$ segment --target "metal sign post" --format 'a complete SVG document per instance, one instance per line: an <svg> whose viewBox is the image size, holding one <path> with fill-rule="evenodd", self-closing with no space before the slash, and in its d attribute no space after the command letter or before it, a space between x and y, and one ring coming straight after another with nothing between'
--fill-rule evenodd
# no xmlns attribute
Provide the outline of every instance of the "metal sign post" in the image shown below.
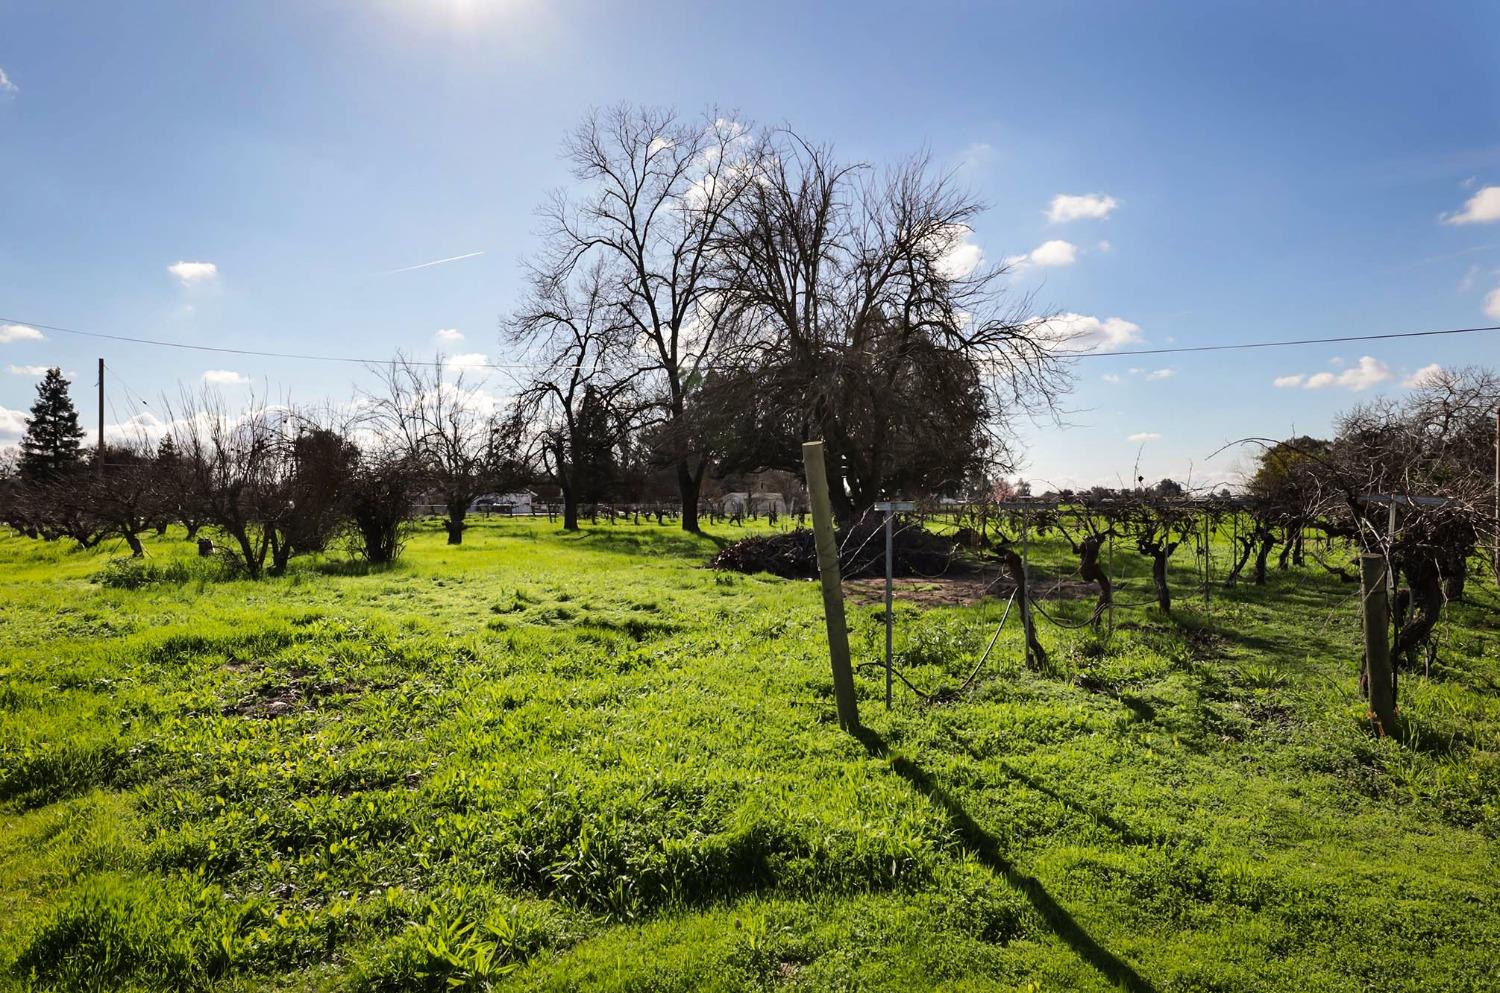
<svg viewBox="0 0 1500 993"><path fill-rule="evenodd" d="M893 517L896 512L909 512L915 509L914 503L901 501L884 501L874 504L874 508L884 512L885 564L885 585L884 592L885 614L885 704L888 711L892 706L893 586Z"/></svg>

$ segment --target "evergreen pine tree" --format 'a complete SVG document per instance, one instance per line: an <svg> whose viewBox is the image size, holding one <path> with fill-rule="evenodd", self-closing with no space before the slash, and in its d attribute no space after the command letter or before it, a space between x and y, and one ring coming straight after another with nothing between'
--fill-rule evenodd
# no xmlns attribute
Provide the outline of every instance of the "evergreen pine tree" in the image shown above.
<svg viewBox="0 0 1500 993"><path fill-rule="evenodd" d="M575 485L580 499L591 504L607 499L612 493L618 472L618 467L614 449L615 434L612 413L605 397L592 386L587 386L581 401L575 423L572 442L572 457Z"/></svg>
<svg viewBox="0 0 1500 993"><path fill-rule="evenodd" d="M175 466L179 460L180 456L177 446L171 434L165 434L159 442L156 459L164 466Z"/></svg>
<svg viewBox="0 0 1500 993"><path fill-rule="evenodd" d="M49 369L37 388L37 398L31 409L31 415L27 420L27 429L20 445L19 469L23 478L34 481L50 481L79 466L82 461L80 441L85 436L68 391L69 383L57 367Z"/></svg>

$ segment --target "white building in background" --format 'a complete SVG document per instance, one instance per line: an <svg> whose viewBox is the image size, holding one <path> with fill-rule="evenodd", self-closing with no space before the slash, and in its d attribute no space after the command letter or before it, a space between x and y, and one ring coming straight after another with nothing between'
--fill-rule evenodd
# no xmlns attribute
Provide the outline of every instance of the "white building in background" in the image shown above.
<svg viewBox="0 0 1500 993"><path fill-rule="evenodd" d="M533 514L533 504L536 494L528 490L508 493L494 493L481 495L472 502L469 509L470 513L510 515L524 516Z"/></svg>

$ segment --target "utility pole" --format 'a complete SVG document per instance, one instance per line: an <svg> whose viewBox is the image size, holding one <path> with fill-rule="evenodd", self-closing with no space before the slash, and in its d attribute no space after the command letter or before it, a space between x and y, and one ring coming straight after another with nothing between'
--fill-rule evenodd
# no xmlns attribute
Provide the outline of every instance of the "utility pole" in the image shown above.
<svg viewBox="0 0 1500 993"><path fill-rule="evenodd" d="M105 400L105 362L101 356L98 360L98 421L96 464L96 474L103 475L105 453L104 432L105 416L104 412Z"/></svg>

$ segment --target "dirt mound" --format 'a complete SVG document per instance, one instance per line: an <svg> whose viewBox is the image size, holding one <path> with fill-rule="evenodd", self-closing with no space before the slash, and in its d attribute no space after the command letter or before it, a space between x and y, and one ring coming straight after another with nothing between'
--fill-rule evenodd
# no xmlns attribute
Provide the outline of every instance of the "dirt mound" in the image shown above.
<svg viewBox="0 0 1500 993"><path fill-rule="evenodd" d="M725 547L709 562L712 568L746 573L765 572L786 578L813 577L817 575L817 559L813 531L799 528L782 534L746 537ZM972 570L973 564L960 556L960 550L953 540L913 525L898 525L893 537L893 575L930 577ZM837 532L842 577L883 576L885 572L885 547L883 522L860 522Z"/></svg>

